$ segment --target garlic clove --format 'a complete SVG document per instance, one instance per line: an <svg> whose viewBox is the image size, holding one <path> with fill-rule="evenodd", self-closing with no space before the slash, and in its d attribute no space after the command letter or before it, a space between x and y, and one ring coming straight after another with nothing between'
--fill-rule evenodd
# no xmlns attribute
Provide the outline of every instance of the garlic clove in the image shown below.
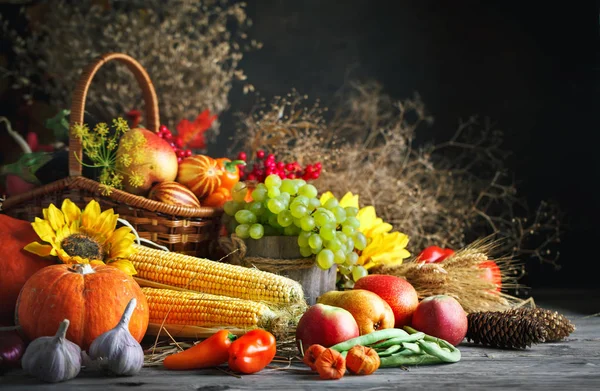
<svg viewBox="0 0 600 391"><path fill-rule="evenodd" d="M81 350L78 345L66 339L66 332L70 323L68 319L64 319L61 323L55 336L40 337L31 342L25 351L21 361L23 369L29 374L36 377L41 380L52 383L64 381L74 378L79 374L81 367Z"/></svg>
<svg viewBox="0 0 600 391"><path fill-rule="evenodd" d="M121 319L117 325L113 329L106 332L97 337L92 343L89 350L89 357L96 362L101 362L102 366L117 375L134 375L140 371L143 366L144 360L144 353L142 347L131 334L128 327L133 312L137 303L136 299L132 298L126 307Z"/></svg>

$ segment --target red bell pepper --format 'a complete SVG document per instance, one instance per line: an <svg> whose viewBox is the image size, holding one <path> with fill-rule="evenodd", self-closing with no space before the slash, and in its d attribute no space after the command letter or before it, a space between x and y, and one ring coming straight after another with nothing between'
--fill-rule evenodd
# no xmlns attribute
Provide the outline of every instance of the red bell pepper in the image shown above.
<svg viewBox="0 0 600 391"><path fill-rule="evenodd" d="M438 263L442 261L451 255L454 254L454 250L447 248L442 248L438 246L433 245L428 247L421 251L417 258L418 261L423 261L426 263Z"/></svg>
<svg viewBox="0 0 600 391"><path fill-rule="evenodd" d="M255 373L265 368L273 359L276 353L276 340L274 336L266 330L260 329L254 329L246 333L233 342L229 350L229 358L228 363L230 368L234 371L249 374Z"/></svg>

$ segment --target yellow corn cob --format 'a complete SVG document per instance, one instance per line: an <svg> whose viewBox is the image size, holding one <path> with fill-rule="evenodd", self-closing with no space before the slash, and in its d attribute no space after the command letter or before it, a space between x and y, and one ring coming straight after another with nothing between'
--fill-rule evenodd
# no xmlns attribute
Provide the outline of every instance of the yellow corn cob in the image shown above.
<svg viewBox="0 0 600 391"><path fill-rule="evenodd" d="M243 299L276 303L299 303L304 302L304 295L301 284L288 278L271 273L258 270L204 259L173 252L167 252L136 245L138 251L129 258L138 273L136 277L171 286L206 293Z"/></svg>
<svg viewBox="0 0 600 391"><path fill-rule="evenodd" d="M267 305L253 301L234 298L187 291L177 291L169 289L146 288L141 288L147 299L149 310L149 323L173 325L183 325L203 327L223 327L254 328L259 327L268 329L271 322L276 316L275 312L270 309Z"/></svg>

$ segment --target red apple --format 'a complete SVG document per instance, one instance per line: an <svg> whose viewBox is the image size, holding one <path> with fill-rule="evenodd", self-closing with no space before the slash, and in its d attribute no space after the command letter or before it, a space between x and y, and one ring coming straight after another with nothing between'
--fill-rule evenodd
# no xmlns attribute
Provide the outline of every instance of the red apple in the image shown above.
<svg viewBox="0 0 600 391"><path fill-rule="evenodd" d="M117 150L117 168L121 171L127 174L134 172L142 176L143 182L140 186L132 186L129 182L129 175L125 175L123 180L124 190L133 194L146 194L155 184L167 181L175 181L178 170L178 163L176 154L170 144L155 133L142 128L137 128L129 131L124 135ZM123 140L134 141L139 135L140 134L144 137L145 142L140 151L131 151L126 148L127 144L123 143ZM137 153L141 153L141 161L132 161L128 168L124 166L120 158L125 154L129 154L132 158Z"/></svg>
<svg viewBox="0 0 600 391"><path fill-rule="evenodd" d="M467 315L458 301L451 296L443 295L437 295L425 298L419 304L413 314L412 325L413 328L426 334L443 339L455 346L459 344L466 336L468 325Z"/></svg>
<svg viewBox="0 0 600 391"><path fill-rule="evenodd" d="M375 293L388 303L394 313L395 323L394 328L401 328L406 325L410 325L413 314L418 304L418 294L412 285L404 279L396 276L379 274L372 274L361 278L354 284L354 289L364 289Z"/></svg>
<svg viewBox="0 0 600 391"><path fill-rule="evenodd" d="M305 351L312 344L319 344L325 347L329 347L352 338L359 337L359 329L356 321L350 312L342 308L323 304L315 304L308 309L301 317L296 328L296 342L300 350L300 343Z"/></svg>

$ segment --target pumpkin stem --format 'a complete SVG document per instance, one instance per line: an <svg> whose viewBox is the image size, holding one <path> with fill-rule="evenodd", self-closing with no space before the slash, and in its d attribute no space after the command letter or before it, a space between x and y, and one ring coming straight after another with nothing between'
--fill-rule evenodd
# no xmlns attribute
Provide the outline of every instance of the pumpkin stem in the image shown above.
<svg viewBox="0 0 600 391"><path fill-rule="evenodd" d="M132 298L127 305L121 319L119 323L119 326L128 326L132 315L135 308L137 304L137 300L136 298Z"/></svg>
<svg viewBox="0 0 600 391"><path fill-rule="evenodd" d="M70 322L68 319L64 319L60 324L54 339L55 342L60 342L66 338L66 334L68 327L69 329Z"/></svg>
<svg viewBox="0 0 600 391"><path fill-rule="evenodd" d="M88 274L92 274L96 272L95 271L90 264L73 264L69 269L70 271L84 275Z"/></svg>

